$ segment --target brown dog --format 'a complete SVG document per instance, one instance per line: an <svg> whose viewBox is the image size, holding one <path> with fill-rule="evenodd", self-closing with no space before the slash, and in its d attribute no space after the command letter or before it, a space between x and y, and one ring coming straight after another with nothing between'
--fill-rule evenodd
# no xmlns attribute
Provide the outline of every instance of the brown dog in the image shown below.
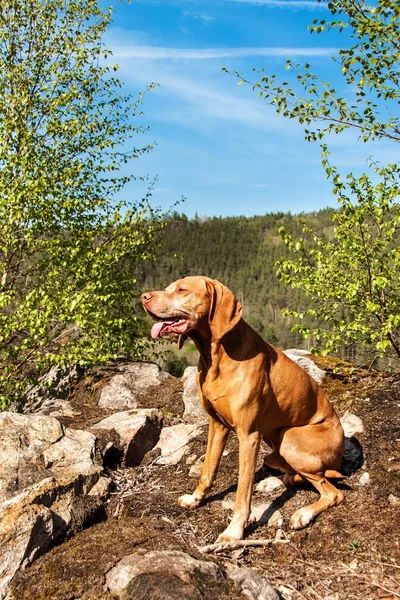
<svg viewBox="0 0 400 600"><path fill-rule="evenodd" d="M156 322L152 328L152 338L179 336L179 348L188 335L193 340L200 354L198 369L198 386L202 403L210 418L207 451L198 486L193 493L182 496L178 501L181 506L193 508L198 506L213 483L229 432L234 429L239 439L239 479L233 519L217 541L226 542L241 539L250 511L252 489L258 452L263 439L273 450L265 459L266 464L285 473L284 482L291 485L308 480L322 496L314 503L295 512L290 521L291 528L298 529L306 526L321 512L343 501L343 494L328 481L327 477L341 477L339 471L344 448L344 433L338 418L322 389L306 372L279 350L264 341L242 318L242 307L231 291L218 281L203 277L187 277L173 283L164 290L142 294L142 302L146 311Z"/></svg>

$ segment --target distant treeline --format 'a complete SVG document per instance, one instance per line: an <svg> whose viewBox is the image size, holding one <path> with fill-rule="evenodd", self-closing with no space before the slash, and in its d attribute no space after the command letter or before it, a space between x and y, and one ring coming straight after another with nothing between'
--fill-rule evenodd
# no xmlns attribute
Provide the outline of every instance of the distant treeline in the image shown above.
<svg viewBox="0 0 400 600"><path fill-rule="evenodd" d="M148 289L162 289L176 279L190 275L205 275L219 280L232 289L243 305L245 318L268 342L283 348L308 346L299 335L290 331L291 320L281 315L281 309L295 307L304 311L310 302L300 290L294 290L281 283L275 275L274 264L281 257L289 254L278 233L278 228L283 225L293 234L302 236L302 223L328 237L333 235L332 217L333 209L326 209L318 212L298 215L287 213L274 213L253 217L204 218L199 216L189 220L185 215L176 213L170 216L160 236L161 251L157 262L146 264L142 275L144 286Z"/></svg>

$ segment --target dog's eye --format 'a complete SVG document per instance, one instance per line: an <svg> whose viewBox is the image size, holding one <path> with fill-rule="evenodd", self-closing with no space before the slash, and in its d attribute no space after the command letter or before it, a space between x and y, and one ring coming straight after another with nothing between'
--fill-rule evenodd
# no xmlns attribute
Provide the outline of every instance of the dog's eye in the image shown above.
<svg viewBox="0 0 400 600"><path fill-rule="evenodd" d="M180 287L176 290L179 292L183 292L186 291L184 288Z"/></svg>

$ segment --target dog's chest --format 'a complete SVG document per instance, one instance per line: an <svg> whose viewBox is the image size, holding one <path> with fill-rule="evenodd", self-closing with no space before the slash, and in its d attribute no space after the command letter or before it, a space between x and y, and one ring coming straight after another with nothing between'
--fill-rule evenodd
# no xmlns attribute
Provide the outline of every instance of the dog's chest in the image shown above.
<svg viewBox="0 0 400 600"><path fill-rule="evenodd" d="M237 388L231 383L221 380L221 378L212 379L212 377L206 377L202 382L200 379L200 383L203 399L204 407L208 413L212 414L216 413L223 422L227 425L234 428L236 426L235 419L235 403L238 399Z"/></svg>

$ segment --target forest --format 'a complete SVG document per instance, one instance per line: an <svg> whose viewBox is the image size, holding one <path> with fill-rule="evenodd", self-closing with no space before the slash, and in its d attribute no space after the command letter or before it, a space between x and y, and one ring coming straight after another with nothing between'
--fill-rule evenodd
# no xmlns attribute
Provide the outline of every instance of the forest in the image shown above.
<svg viewBox="0 0 400 600"><path fill-rule="evenodd" d="M278 259L290 255L277 230L283 225L294 237L301 236L303 223L327 239L333 237L332 209L327 208L321 211L296 215L279 212L251 217L196 217L189 219L183 214L175 213L169 216L160 234L162 249L156 262L145 262L141 281L146 289L162 289L176 279L190 275L205 275L219 280L232 289L243 305L244 318L269 342L281 348L300 347L308 348L310 344L297 333L291 331L292 318L281 315L281 309L287 308L302 311L310 306L310 301L301 289L293 289L277 279L274 266Z"/></svg>

